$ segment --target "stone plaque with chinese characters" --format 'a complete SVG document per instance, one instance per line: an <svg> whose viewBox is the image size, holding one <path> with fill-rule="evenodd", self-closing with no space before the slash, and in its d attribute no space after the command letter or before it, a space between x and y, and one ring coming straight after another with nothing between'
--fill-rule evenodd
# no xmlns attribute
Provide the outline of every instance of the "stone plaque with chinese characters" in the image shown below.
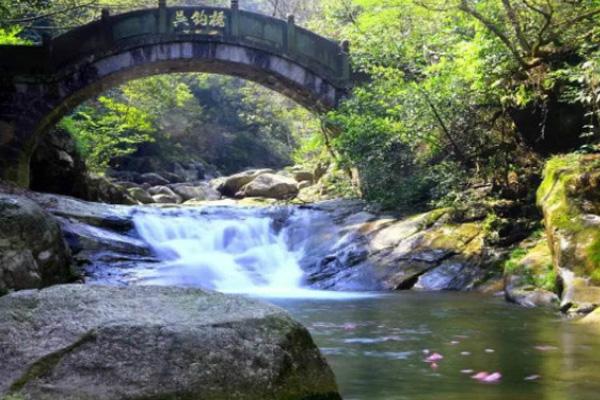
<svg viewBox="0 0 600 400"><path fill-rule="evenodd" d="M191 34L218 35L222 34L226 25L226 16L224 11L216 10L199 10L189 11L179 10L175 12L171 22L171 25L174 33Z"/></svg>

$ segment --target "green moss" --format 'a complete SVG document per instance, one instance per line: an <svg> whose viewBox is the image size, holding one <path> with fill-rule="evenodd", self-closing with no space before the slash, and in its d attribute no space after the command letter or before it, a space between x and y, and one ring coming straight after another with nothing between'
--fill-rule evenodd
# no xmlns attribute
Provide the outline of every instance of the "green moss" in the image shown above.
<svg viewBox="0 0 600 400"><path fill-rule="evenodd" d="M552 264L547 264L544 271L540 274L533 275L533 282L534 286L553 292L557 292L558 275L555 269Z"/></svg>
<svg viewBox="0 0 600 400"><path fill-rule="evenodd" d="M548 161L544 171L544 178L537 194L538 205L543 208L546 226L548 230L549 237L555 242L552 247L558 249L557 241L566 241L571 245L566 247L560 246L560 250L556 255L559 266L570 268L578 275L592 278L593 283L600 285L600 230L595 226L591 226L584 221L583 215L590 212L589 207L600 210L600 198L598 194L598 173L600 169L600 156L594 155L571 154L555 157Z"/></svg>
<svg viewBox="0 0 600 400"><path fill-rule="evenodd" d="M590 263L590 266L592 270L590 276L593 283L600 286L600 232L596 232L596 237L594 241L591 246L587 250L587 257Z"/></svg>
<svg viewBox="0 0 600 400"><path fill-rule="evenodd" d="M519 272L522 268L521 262L523 258L527 255L527 250L523 248L518 248L513 250L505 263L504 267L504 271L511 274Z"/></svg>
<svg viewBox="0 0 600 400"><path fill-rule="evenodd" d="M509 257L504 263L504 271L506 275L515 275L520 276L524 285L542 289L556 293L558 292L558 273L552 262L552 258L545 235L538 237L535 233L522 243L524 247L519 247L512 251Z"/></svg>
<svg viewBox="0 0 600 400"><path fill-rule="evenodd" d="M423 220L419 224L419 230L427 229L434 225L438 221L445 215L449 212L449 208L439 208L441 209L436 209L424 215Z"/></svg>

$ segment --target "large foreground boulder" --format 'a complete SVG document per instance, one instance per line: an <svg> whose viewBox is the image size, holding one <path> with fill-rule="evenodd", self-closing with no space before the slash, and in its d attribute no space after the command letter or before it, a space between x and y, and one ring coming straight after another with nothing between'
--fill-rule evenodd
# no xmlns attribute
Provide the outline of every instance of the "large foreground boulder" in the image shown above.
<svg viewBox="0 0 600 400"><path fill-rule="evenodd" d="M10 393L37 400L187 399L288 400L327 400L340 399L334 377L306 329L294 321L281 309L245 298L191 289L148 287L119 288L69 285L54 287L40 291L24 291L0 298L0 397Z"/></svg>
<svg viewBox="0 0 600 400"><path fill-rule="evenodd" d="M0 194L0 294L4 293L9 290L39 288L53 284L66 282L73 278L70 268L70 253L64 241L58 224L53 217L40 208L37 204L23 197L12 195Z"/></svg>
<svg viewBox="0 0 600 400"><path fill-rule="evenodd" d="M299 190L297 182L294 179L279 175L267 173L259 176L251 182L244 186L241 191L236 194L236 197L258 197L271 198L280 200L293 198L298 194Z"/></svg>

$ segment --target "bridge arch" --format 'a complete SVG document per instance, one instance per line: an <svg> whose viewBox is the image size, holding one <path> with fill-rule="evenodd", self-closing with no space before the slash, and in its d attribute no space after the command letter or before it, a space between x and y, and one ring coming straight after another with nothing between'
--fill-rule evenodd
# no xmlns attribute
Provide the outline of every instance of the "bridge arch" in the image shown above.
<svg viewBox="0 0 600 400"><path fill-rule="evenodd" d="M231 8L203 7L169 7L161 0L158 8L136 11L113 16L103 11L102 19L76 29L45 43L41 46L0 46L0 178L25 186L29 186L29 165L31 156L43 134L78 105L107 89L133 79L166 73L187 72L206 72L235 76L256 82L285 95L311 110L321 112L334 108L348 92L351 86L347 47L296 26L292 17L287 21L239 10L234 0Z"/></svg>

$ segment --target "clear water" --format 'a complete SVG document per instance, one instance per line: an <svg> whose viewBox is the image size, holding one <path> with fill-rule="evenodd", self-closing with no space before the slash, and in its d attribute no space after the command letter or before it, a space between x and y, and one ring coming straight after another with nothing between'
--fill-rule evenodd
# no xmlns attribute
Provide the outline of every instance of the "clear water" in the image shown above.
<svg viewBox="0 0 600 400"><path fill-rule="evenodd" d="M317 300L277 300L276 304L285 308L308 327L333 368L345 400L600 400L600 333L562 320L555 313L519 308L500 299L462 293L400 293L373 298L339 301ZM504 378L496 384L480 383L470 377L479 371L500 372ZM440 353L443 357L435 370L424 360L426 351ZM467 374L463 370L474 370Z"/></svg>
<svg viewBox="0 0 600 400"><path fill-rule="evenodd" d="M127 284L173 285L211 288L226 292L264 297L288 310L311 331L315 340L330 362L345 400L600 400L600 332L562 320L559 315L547 311L525 309L506 303L502 299L462 293L419 293L375 294L339 293L310 290L302 286L302 270L299 265L309 243L311 221L320 217L317 213L297 210L285 216L283 226L272 213L253 209L209 208L186 210L141 210L134 217L137 233L160 257L161 263L140 264L128 272ZM501 373L502 379L495 383L482 383L471 378L481 371ZM436 368L423 360L434 352L443 355Z"/></svg>

